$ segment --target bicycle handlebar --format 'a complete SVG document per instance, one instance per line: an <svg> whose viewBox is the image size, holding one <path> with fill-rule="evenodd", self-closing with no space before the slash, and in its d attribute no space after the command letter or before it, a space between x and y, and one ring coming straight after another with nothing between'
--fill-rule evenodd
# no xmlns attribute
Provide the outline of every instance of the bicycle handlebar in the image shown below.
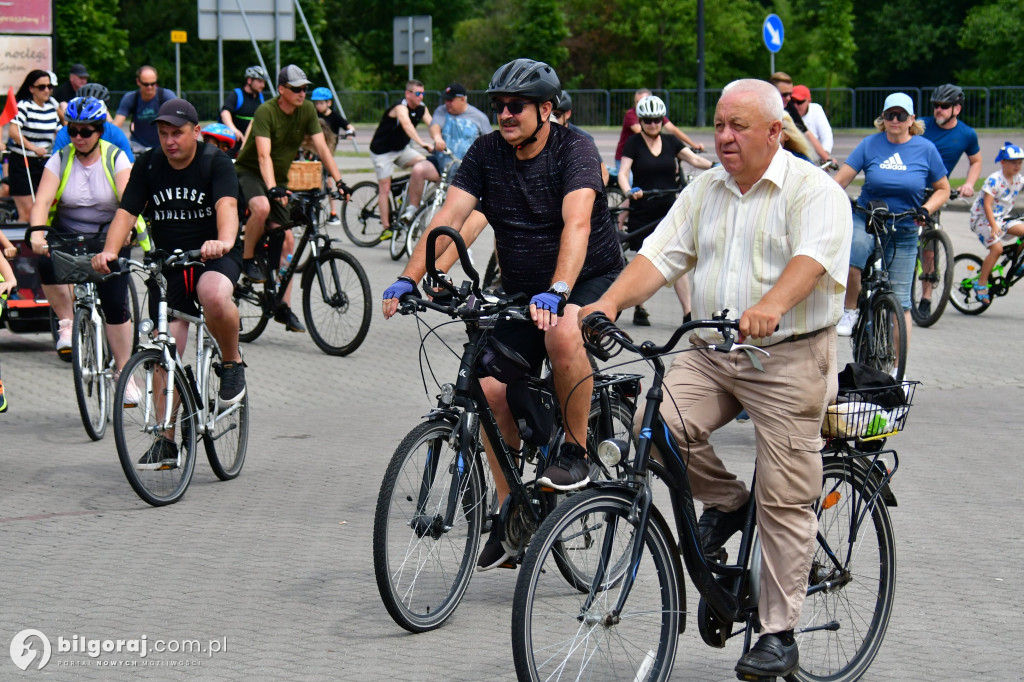
<svg viewBox="0 0 1024 682"><path fill-rule="evenodd" d="M686 323L677 328L665 344L658 346L649 341L636 345L629 336L602 313L598 312L592 313L582 320L582 328L584 344L588 350L600 360L606 361L620 351L612 352L615 346L627 349L649 358L671 352L685 333L703 328L719 330L725 340L719 344L709 344L709 349L725 352L740 348L749 348L764 352L762 348L734 342L734 331L738 331L739 321L727 319L728 309L713 314L712 320L697 320Z"/></svg>
<svg viewBox="0 0 1024 682"><path fill-rule="evenodd" d="M442 236L448 237L455 245L459 255L459 259L465 274L471 278L471 285L470 292L482 301L484 297L479 285L480 279L479 275L473 266L466 245L459 232L448 226L437 226L429 233L426 246L426 260L428 272L432 282L437 284L454 296L460 296L459 292L452 283L442 276L436 267L436 240Z"/></svg>

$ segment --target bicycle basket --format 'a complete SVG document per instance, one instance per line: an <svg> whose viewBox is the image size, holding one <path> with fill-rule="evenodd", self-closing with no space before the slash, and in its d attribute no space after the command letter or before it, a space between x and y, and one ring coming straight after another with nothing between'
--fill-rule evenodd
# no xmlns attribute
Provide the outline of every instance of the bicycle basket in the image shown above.
<svg viewBox="0 0 1024 682"><path fill-rule="evenodd" d="M881 439L895 434L903 430L916 389L918 381L904 381L892 386L840 390L836 403L827 407L822 427L822 435L831 438L855 438L865 441ZM893 404L893 391L899 391L902 397L898 404Z"/></svg>
<svg viewBox="0 0 1024 682"><path fill-rule="evenodd" d="M56 283L63 284L78 284L91 281L100 283L101 277L92 267L88 254L77 255L63 251L51 250L51 257Z"/></svg>
<svg viewBox="0 0 1024 682"><path fill-rule="evenodd" d="M321 187L323 181L322 174L322 165L320 161L296 161L291 164L288 172L287 185L288 189L295 191L317 189Z"/></svg>

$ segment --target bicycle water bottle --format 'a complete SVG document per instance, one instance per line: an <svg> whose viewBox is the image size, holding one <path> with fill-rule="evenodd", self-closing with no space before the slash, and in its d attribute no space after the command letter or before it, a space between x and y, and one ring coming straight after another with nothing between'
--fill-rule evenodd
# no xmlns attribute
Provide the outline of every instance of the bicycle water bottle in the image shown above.
<svg viewBox="0 0 1024 682"><path fill-rule="evenodd" d="M286 272L292 261L293 254L287 254L285 258L285 262L283 266L279 269L279 280L284 278Z"/></svg>

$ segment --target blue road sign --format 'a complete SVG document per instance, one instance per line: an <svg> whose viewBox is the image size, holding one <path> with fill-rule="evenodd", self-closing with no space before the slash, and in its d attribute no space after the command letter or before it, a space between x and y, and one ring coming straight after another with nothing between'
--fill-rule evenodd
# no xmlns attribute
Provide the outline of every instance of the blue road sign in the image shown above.
<svg viewBox="0 0 1024 682"><path fill-rule="evenodd" d="M784 30L782 21L776 14L769 14L764 21L762 30L764 43L770 52L775 53L781 49L784 39Z"/></svg>

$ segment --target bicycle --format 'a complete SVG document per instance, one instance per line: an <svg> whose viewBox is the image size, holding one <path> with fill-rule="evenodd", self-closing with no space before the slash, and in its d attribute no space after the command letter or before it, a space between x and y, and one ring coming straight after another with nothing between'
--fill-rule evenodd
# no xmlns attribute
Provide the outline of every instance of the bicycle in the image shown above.
<svg viewBox="0 0 1024 682"><path fill-rule="evenodd" d="M292 259L276 282L280 249L275 247L273 232L263 236L255 252L258 265L269 274L263 283L253 282L243 275L235 286L233 297L239 311L241 342L252 342L260 336L275 313L284 303L284 296L297 272L302 271L303 317L310 335L316 345L327 355L343 356L354 352L364 340L370 325L371 312L369 280L359 261L350 253L333 247L333 241L323 226L323 198L331 194L322 190L289 191L293 224L285 226L302 228ZM307 245L311 253L306 257Z"/></svg>
<svg viewBox="0 0 1024 682"><path fill-rule="evenodd" d="M220 480L232 480L240 474L246 454L249 424L249 391L236 403L224 407L219 401L222 350L209 331L201 307L196 317L168 308L166 271L200 265L200 250L168 254L157 251L148 255L145 262L119 258L121 269L129 268L146 276L152 297L156 298L157 319L144 321L141 332L150 339L127 361L115 388L113 424L118 457L128 482L141 499L156 507L178 502L182 498L194 473L197 441L201 438L212 470ZM169 318L186 321L194 326L194 365L185 365L169 332Z"/></svg>
<svg viewBox="0 0 1024 682"><path fill-rule="evenodd" d="M392 260L397 260L406 254L412 254L416 244L429 225L434 216L443 204L452 181L461 163L448 148L441 152L448 157L449 163L441 174L438 182L425 189L421 204L409 222L400 220L392 231L390 253Z"/></svg>
<svg viewBox="0 0 1024 682"><path fill-rule="evenodd" d="M660 413L665 357L688 332L701 328L718 330L723 340L703 352L766 352L734 341L735 321L727 320L725 310L712 319L680 325L666 344L658 347L649 341L638 345L599 312L583 320L587 349L604 360L623 348L639 355L655 368L636 450L631 461L627 442L604 441L598 450L606 465L621 465L627 474L622 478L594 483L589 489L564 501L541 525L530 544L516 585L512 621L512 647L519 680L550 679L570 670L575 678L666 680L671 674L687 611L681 559L700 596L696 616L701 637L707 645L721 649L732 636L744 635L743 653L749 651L753 632L759 627L758 609L761 563L754 502L751 498L735 561L729 565L727 554L704 555L686 466L687 454L670 433ZM791 680L859 680L876 656L889 621L895 585L895 545L888 508L897 504L889 484L900 464L896 451L882 449L885 439L903 429L917 382L902 382L891 412L875 405L828 420L829 438L823 450L823 489L813 508L819 526L799 628L794 631L800 647L800 666ZM593 574L591 584L579 590L565 588L551 564L561 552ZM679 544L654 500L653 480L666 483ZM878 393L865 391L846 394L861 401L879 400ZM652 458L652 446L662 454L660 461Z"/></svg>
<svg viewBox="0 0 1024 682"><path fill-rule="evenodd" d="M958 254L954 259L953 274L953 283L951 301L954 307L962 313L969 315L979 315L988 309L995 298L1007 295L1011 287L1024 278L1024 238L1018 237L1013 243L1006 246L1000 259L992 269L988 281L989 300L979 301L974 286L978 281L982 267L983 259L975 254L967 253ZM1011 214L1007 220L1019 220L1024 218L1021 214Z"/></svg>
<svg viewBox="0 0 1024 682"><path fill-rule="evenodd" d="M854 204L854 210L867 215L867 231L874 238L874 249L862 273L862 288L857 301L858 317L851 334L854 360L893 375L896 380L901 380L904 374L908 350L906 320L902 306L890 286L888 265L885 261L881 235L893 233L897 219L917 215L914 211L892 214L884 201L871 201L866 209Z"/></svg>
<svg viewBox="0 0 1024 682"><path fill-rule="evenodd" d="M940 221L940 212L936 211L927 225L921 225L913 286L911 292L911 317L917 326L926 327L934 325L942 315L950 298L953 287L953 249L952 242L947 233L943 230ZM959 199L959 190L952 190L950 200ZM929 305L923 309L921 305L922 300L929 300ZM926 198L932 193L926 192Z"/></svg>
<svg viewBox="0 0 1024 682"><path fill-rule="evenodd" d="M521 416L522 450L513 450L501 435L481 387L478 367L495 319L529 319L528 307L507 298L484 298L463 241L453 229L439 226L431 232L427 246L427 263L433 264L436 239L442 235L454 239L468 280L458 289L444 281L448 301L420 298L415 294L404 296L399 311L406 315L432 309L465 324L468 340L460 354L457 382L442 384L435 408L406 436L395 451L382 483L375 512L373 552L376 581L383 603L396 624L412 632L423 632L442 626L458 606L471 578L481 539L493 523L503 524L505 549L518 561L541 520L566 496L540 486L526 476L527 463L543 473L565 436L556 419L558 409L552 386L544 379L529 376L517 385L525 389L527 403L543 415L536 419ZM628 426L639 389L639 374L597 375L587 441L592 463L596 461L596 440L607 437L629 438ZM511 493L508 501L499 508L483 457L482 430L492 444ZM585 585L590 580L567 558L557 569L570 584ZM618 472L592 467L592 477L615 477ZM432 281L440 281L438 273L432 268Z"/></svg>
<svg viewBox="0 0 1024 682"><path fill-rule="evenodd" d="M383 229L380 213L379 200L379 187L376 181L363 181L354 185L349 193L345 196L341 218L344 231L351 241L359 247L372 247L391 238L391 234ZM403 208L407 202L408 190L411 174L392 178L391 191L389 197L389 213L393 223L400 219Z"/></svg>

